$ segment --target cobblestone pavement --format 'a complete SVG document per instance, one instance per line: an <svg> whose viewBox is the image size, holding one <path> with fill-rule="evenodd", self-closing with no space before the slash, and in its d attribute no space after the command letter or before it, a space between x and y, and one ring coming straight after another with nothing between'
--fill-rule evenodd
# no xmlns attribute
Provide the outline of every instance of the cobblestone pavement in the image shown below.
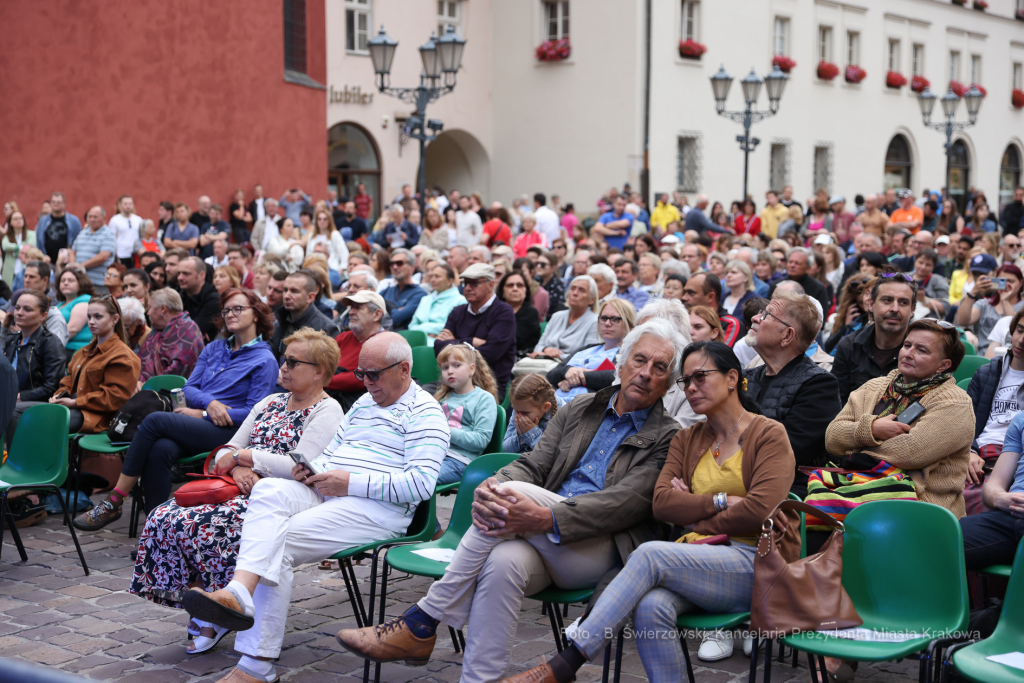
<svg viewBox="0 0 1024 683"><path fill-rule="evenodd" d="M181 611L158 606L126 593L133 567L126 516L101 532L79 534L91 573L84 577L68 533L57 516L22 531L29 561L22 563L7 533L0 562L0 657L15 658L77 674L93 680L117 680L126 683L194 683L219 681L237 661L231 634L213 651L194 657L185 653L187 615ZM344 683L361 679L362 661L341 650L334 637L339 628L355 626L341 575L309 566L297 569L283 652L277 666L281 681L296 683ZM539 663L556 651L551 629L537 602L525 600L512 655L512 673ZM432 660L425 668L384 665L381 679L388 682L427 681L454 683L459 679L462 654L455 653L448 635L441 628ZM699 641L690 640L697 682L720 683L746 680L750 665L739 646L731 658L704 667L695 656ZM425 592L428 580L394 573L389 581L387 615L398 615ZM857 680L877 682L916 680L917 661L861 666ZM634 646L627 642L622 667L624 681L647 680ZM790 663L773 665L772 681L811 680L804 661L801 668L793 669ZM584 683L601 680L601 661L582 669L577 680ZM365 595L368 592L369 563L355 567ZM446 524L453 497L441 498L439 513ZM566 625L583 612L578 605L570 608Z"/></svg>

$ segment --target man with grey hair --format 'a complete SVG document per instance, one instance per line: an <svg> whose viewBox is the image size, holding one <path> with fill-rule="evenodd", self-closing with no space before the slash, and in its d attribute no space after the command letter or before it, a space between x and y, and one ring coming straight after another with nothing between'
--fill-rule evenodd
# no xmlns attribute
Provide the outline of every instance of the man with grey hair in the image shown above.
<svg viewBox="0 0 1024 683"><path fill-rule="evenodd" d="M86 228L79 233L71 245L70 261L81 263L97 294L101 295L109 293L104 281L107 267L114 263L116 248L116 235L106 224L106 211L100 206L93 206L86 214Z"/></svg>
<svg viewBox="0 0 1024 683"><path fill-rule="evenodd" d="M415 272L415 257L409 249L399 248L392 252L390 262L391 273L395 283L385 289L381 293L385 301L391 304L390 313L394 323L394 330L406 330L418 306L421 299L426 295L426 291L412 280Z"/></svg>
<svg viewBox="0 0 1024 683"><path fill-rule="evenodd" d="M152 330L141 346L139 353L141 366L138 389L151 377L164 374L189 377L205 345L199 327L184 310L181 296L173 289L166 287L153 292L150 296L147 310Z"/></svg>
<svg viewBox="0 0 1024 683"><path fill-rule="evenodd" d="M802 247L794 247L787 254L786 268L787 272L786 279L800 283L807 295L817 299L822 309L827 310L832 307L827 287L818 280L808 274L808 263L813 254L810 250ZM773 298L780 279L769 288L769 298Z"/></svg>
<svg viewBox="0 0 1024 683"><path fill-rule="evenodd" d="M818 315L817 326L819 333L823 323L823 312L819 302L812 297L807 296L803 288L799 283L789 280L784 280L779 282L776 292L791 292L799 296L803 296L814 305ZM805 353L814 363L827 372L831 372L834 364L834 358L821 348L816 341L811 343ZM753 359L744 367L753 369L764 364L764 360L755 352ZM749 335L741 341L746 341Z"/></svg>
<svg viewBox="0 0 1024 683"><path fill-rule="evenodd" d="M483 245L478 245L469 250L468 263L473 264L479 263L488 264L492 262L492 255L490 249Z"/></svg>
<svg viewBox="0 0 1024 683"><path fill-rule="evenodd" d="M702 235L710 233L721 234L726 234L732 232L713 223L710 219L704 212L709 203L709 197L704 194L700 194L697 198L694 206L685 216L685 230L688 231L692 230Z"/></svg>
<svg viewBox="0 0 1024 683"><path fill-rule="evenodd" d="M355 377L353 370L358 362L360 351L367 340L385 330L383 323L386 312L385 303L382 297L371 289L360 289L349 293L339 302L339 306L347 307L344 320L347 329L335 338L340 350L339 370L332 378L326 390L347 411L366 390L362 381Z"/></svg>
<svg viewBox="0 0 1024 683"><path fill-rule="evenodd" d="M264 217L256 221L250 237L251 243L256 250L265 250L271 239L279 234L279 228L280 220L277 215L278 203L276 199L270 198L266 198L264 202L265 212Z"/></svg>
<svg viewBox="0 0 1024 683"><path fill-rule="evenodd" d="M403 248L410 249L419 242L421 228L406 219L404 210L401 204L395 204L390 209L391 221L386 225L382 237L383 245L394 249Z"/></svg>
<svg viewBox="0 0 1024 683"><path fill-rule="evenodd" d="M578 397L556 412L535 448L482 483L474 493L474 526L463 537L444 576L431 586L426 596L404 614L382 626L342 630L337 637L344 648L371 661L426 660L431 656L439 623L470 632L462 664L462 681L496 681L503 677L508 665L522 599L552 584L562 589L594 588L609 569L620 565L639 544L659 538L651 507L652 492L678 425L664 410L663 397L678 376L681 353L687 342L667 320L655 319L633 329L623 342L624 361L618 367L622 384Z"/></svg>

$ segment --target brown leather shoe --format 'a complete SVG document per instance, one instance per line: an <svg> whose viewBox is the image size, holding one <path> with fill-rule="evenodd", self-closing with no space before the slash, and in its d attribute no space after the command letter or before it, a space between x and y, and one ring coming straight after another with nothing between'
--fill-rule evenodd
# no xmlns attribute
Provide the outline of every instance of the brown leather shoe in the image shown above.
<svg viewBox="0 0 1024 683"><path fill-rule="evenodd" d="M417 637L408 627L404 618L398 617L381 625L359 629L343 629L337 633L338 642L347 650L371 662L384 663L401 660L411 666L425 666L429 661L436 639L436 634L425 639Z"/></svg>
<svg viewBox="0 0 1024 683"><path fill-rule="evenodd" d="M511 677L503 679L502 683L557 683L556 679L549 664L545 663L534 668Z"/></svg>

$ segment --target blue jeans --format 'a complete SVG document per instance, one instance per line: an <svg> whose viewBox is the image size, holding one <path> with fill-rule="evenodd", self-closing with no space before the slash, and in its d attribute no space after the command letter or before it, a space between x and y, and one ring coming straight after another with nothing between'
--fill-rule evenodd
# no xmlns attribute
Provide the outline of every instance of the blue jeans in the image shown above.
<svg viewBox="0 0 1024 683"><path fill-rule="evenodd" d="M454 483L461 480L467 465L448 455L442 462L436 484L438 486Z"/></svg>
<svg viewBox="0 0 1024 683"><path fill-rule="evenodd" d="M966 570L978 570L996 564L1012 565L1015 553L1024 533L1024 519L1017 518L1005 511L996 509L964 517L960 519L964 543Z"/></svg>

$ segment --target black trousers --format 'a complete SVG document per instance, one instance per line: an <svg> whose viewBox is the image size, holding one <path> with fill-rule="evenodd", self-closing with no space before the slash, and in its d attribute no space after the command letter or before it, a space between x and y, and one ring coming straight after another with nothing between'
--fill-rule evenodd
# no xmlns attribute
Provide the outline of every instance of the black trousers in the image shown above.
<svg viewBox="0 0 1024 683"><path fill-rule="evenodd" d="M1024 519L1015 517L1008 512L998 509L960 518L964 543L966 570L979 570L992 565L1001 564L1012 565L1015 553L1024 533Z"/></svg>
<svg viewBox="0 0 1024 683"><path fill-rule="evenodd" d="M47 402L25 401L18 401L15 405L14 411L8 426L5 437L5 446L9 450L17 425L22 415L26 409L32 406L45 404ZM77 433L81 429L84 424L84 417L80 409L74 408L70 408L70 417L69 434Z"/></svg>

